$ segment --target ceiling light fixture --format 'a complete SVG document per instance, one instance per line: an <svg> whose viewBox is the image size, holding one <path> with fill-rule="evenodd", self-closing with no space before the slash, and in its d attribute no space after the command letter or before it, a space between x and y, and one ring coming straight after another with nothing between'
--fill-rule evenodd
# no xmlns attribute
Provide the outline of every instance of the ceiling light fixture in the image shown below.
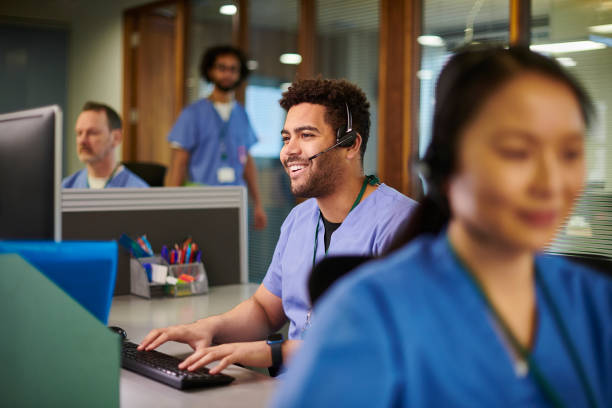
<svg viewBox="0 0 612 408"><path fill-rule="evenodd" d="M294 53L285 53L281 55L279 59L281 63L291 65L297 65L301 63L302 62L302 58L300 54Z"/></svg>
<svg viewBox="0 0 612 408"><path fill-rule="evenodd" d="M416 76L421 80L431 80L433 77L433 71L428 69L424 69L417 71Z"/></svg>
<svg viewBox="0 0 612 408"><path fill-rule="evenodd" d="M532 51L556 54L572 52L576 52L594 50L606 48L606 45L602 43L593 41L575 41L573 42L554 43L531 45L530 48Z"/></svg>
<svg viewBox="0 0 612 408"><path fill-rule="evenodd" d="M235 5L231 4L225 4L227 5L222 5L219 10L219 13L225 15L235 15L237 11L237 7Z"/></svg>
<svg viewBox="0 0 612 408"><path fill-rule="evenodd" d="M590 31L599 34L608 34L612 33L612 24L604 24L606 25L602 25L590 26L589 29Z"/></svg>
<svg viewBox="0 0 612 408"><path fill-rule="evenodd" d="M566 67L574 67L578 64L576 62L573 58L567 57L559 57L555 59L563 66Z"/></svg>
<svg viewBox="0 0 612 408"><path fill-rule="evenodd" d="M439 36L433 35L422 35L417 38L418 43L423 46L436 47L441 47L445 45L445 42L443 38Z"/></svg>

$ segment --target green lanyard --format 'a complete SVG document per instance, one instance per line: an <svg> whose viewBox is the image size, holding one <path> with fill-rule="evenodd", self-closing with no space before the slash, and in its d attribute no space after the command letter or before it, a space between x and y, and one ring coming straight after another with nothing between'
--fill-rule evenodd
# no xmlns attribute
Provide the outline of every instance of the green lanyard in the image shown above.
<svg viewBox="0 0 612 408"><path fill-rule="evenodd" d="M359 204L362 199L366 189L367 185L375 185L379 184L379 179L374 175L367 175L364 180L360 191L349 212L349 213ZM319 211L319 215L316 228L314 240L314 248L313 255L312 268L314 269L316 262L316 257L318 245L318 234L322 217L321 211ZM327 255L328 248L325 251L325 255Z"/></svg>
<svg viewBox="0 0 612 408"><path fill-rule="evenodd" d="M528 364L537 384L545 396L554 407L564 407L559 395L546 379L528 349L521 344L489 298L481 283L455 251L447 236L448 244L455 258L469 278L472 284L485 303L516 353ZM561 335L564 344L570 355L573 365L577 372L590 407L597 407L593 391L587 379L585 371L556 305L548 289L537 268L535 269L535 278L538 285L542 291L544 299L551 310L555 324Z"/></svg>
<svg viewBox="0 0 612 408"><path fill-rule="evenodd" d="M118 163L114 168L106 182L103 188L106 188L114 176L121 164L122 163ZM87 188L91 188L90 187L88 180L86 180L86 181Z"/></svg>

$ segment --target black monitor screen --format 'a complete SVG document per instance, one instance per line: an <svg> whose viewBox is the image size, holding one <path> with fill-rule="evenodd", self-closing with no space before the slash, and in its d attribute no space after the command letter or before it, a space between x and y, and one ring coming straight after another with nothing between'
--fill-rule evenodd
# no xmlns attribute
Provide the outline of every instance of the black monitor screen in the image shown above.
<svg viewBox="0 0 612 408"><path fill-rule="evenodd" d="M0 115L0 239L54 239L59 242L61 233L60 210L61 156L61 111L57 105Z"/></svg>

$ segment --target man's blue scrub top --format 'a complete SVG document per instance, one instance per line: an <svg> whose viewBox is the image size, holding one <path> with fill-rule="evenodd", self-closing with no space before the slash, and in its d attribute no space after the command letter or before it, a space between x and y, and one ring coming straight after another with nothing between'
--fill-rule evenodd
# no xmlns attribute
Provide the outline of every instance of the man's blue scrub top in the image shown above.
<svg viewBox="0 0 612 408"><path fill-rule="evenodd" d="M284 221L271 263L262 284L272 293L282 299L283 309L290 322L289 339L300 339L306 322L306 317L311 306L307 288L307 281L312 269L315 235L318 221L319 227L316 260L321 260L325 255L323 221L319 219L320 212L316 199L312 198L295 207ZM338 229L333 232L327 255L379 255L386 249L415 206L415 202L387 185L382 184L350 212Z"/></svg>
<svg viewBox="0 0 612 408"><path fill-rule="evenodd" d="M123 168L122 170L116 173L105 188L146 188L150 186L141 178L130 171L126 168ZM88 174L85 168L62 180L62 188L89 188L88 181Z"/></svg>
<svg viewBox="0 0 612 408"><path fill-rule="evenodd" d="M209 185L245 185L243 174L249 149L256 143L257 139L249 121L246 111L239 103L235 103L227 123L222 119L214 107L213 103L207 99L201 99L185 108L174 125L168 137L168 141L179 146L190 153L190 158L188 168L188 181ZM223 183L218 180L218 169L222 167L230 167L234 169L235 175L235 181Z"/></svg>
<svg viewBox="0 0 612 408"><path fill-rule="evenodd" d="M444 233L437 237L421 237L388 258L369 263L340 281L323 298L315 309L313 322L302 347L289 363L284 383L280 385L273 405L279 407L363 406L368 407L551 407L530 375L518 377L505 345L484 302L455 258ZM600 407L612 407L612 281L585 268L570 263L558 256L538 255L536 265L556 304L581 359ZM543 300L541 287L537 287L537 325L532 353L541 370L567 407L588 407L586 396L551 314L548 304Z"/></svg>

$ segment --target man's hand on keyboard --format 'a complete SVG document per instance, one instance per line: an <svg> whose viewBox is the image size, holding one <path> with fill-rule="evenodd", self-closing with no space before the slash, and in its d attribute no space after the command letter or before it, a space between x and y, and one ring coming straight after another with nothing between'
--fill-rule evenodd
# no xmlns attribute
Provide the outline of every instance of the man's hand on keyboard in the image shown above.
<svg viewBox="0 0 612 408"><path fill-rule="evenodd" d="M210 374L216 374L220 372L229 365L237 362L248 366L257 367L268 367L272 365L272 360L270 346L264 341L229 343L217 346L201 348L196 350L193 354L184 360L179 366L180 369L194 370L215 361L219 361L218 365L210 369Z"/></svg>
<svg viewBox="0 0 612 408"><path fill-rule="evenodd" d="M169 341L175 341L188 344L192 349L197 350L203 349L207 347L211 344L213 336L211 331L200 321L189 324L170 326L165 328L155 329L148 333L146 337L142 341L138 347L138 350L152 350Z"/></svg>

